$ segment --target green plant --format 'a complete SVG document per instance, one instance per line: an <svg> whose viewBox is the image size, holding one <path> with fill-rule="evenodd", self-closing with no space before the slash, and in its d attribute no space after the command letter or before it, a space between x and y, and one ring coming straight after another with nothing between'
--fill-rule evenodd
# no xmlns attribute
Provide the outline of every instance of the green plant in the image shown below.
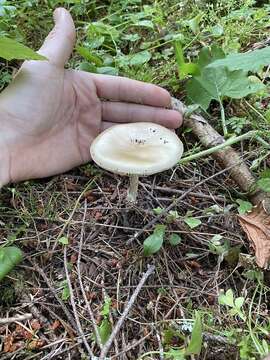
<svg viewBox="0 0 270 360"><path fill-rule="evenodd" d="M239 297L235 298L232 289L228 289L225 294L220 294L218 299L219 303L220 304L229 307L229 314L232 316L237 316L244 321L246 321L246 316L242 309L245 299L244 297Z"/></svg>
<svg viewBox="0 0 270 360"><path fill-rule="evenodd" d="M6 247L0 248L0 281L19 263L21 262L23 258L23 254L21 250L19 248L12 246L8 246Z"/></svg>
<svg viewBox="0 0 270 360"><path fill-rule="evenodd" d="M111 303L111 298L110 298L106 296L105 299L102 310L101 311L101 315L103 316L103 320L101 322L98 327L99 335L100 335L101 343L104 345L108 339L111 333L112 329L112 327L109 318Z"/></svg>

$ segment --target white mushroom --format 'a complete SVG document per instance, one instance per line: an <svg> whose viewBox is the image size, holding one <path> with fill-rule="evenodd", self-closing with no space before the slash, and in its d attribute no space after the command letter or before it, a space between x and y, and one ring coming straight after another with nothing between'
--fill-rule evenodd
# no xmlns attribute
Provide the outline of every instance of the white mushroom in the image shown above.
<svg viewBox="0 0 270 360"><path fill-rule="evenodd" d="M100 134L91 144L90 151L92 159L101 167L112 172L117 174L130 176L130 187L128 193L128 200L135 202L136 200L138 184L138 177L150 175L169 169L175 165L181 157L183 152L183 144L175 133L165 127L152 123L143 122L139 123L133 123L117 125L109 128Z"/></svg>

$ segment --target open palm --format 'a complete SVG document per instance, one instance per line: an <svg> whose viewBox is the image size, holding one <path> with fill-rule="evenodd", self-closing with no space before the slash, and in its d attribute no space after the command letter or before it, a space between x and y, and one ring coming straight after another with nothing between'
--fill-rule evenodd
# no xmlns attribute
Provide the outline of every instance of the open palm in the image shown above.
<svg viewBox="0 0 270 360"><path fill-rule="evenodd" d="M55 27L46 40L39 52L47 57L48 61L28 61L24 63L13 81L0 95L0 123L1 127L0 144L4 144L8 159L8 168L5 182L23 180L48 176L66 171L90 160L89 146L91 142L102 130L119 122L147 121L160 123L170 128L177 128L181 122L181 117L177 112L165 109L170 103L170 96L168 92L156 86L124 78L86 73L87 72L63 69L73 49L75 41L75 28L70 14L65 9L57 9L54 15L55 19Z"/></svg>

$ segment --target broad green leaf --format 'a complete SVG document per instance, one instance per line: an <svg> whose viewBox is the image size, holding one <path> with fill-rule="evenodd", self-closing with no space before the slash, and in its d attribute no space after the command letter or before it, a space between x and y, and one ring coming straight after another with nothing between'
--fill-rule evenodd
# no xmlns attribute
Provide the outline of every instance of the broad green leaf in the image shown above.
<svg viewBox="0 0 270 360"><path fill-rule="evenodd" d="M252 203L248 202L249 201L244 201L240 199L237 199L236 201L239 205L238 207L238 211L240 215L246 214L247 212L251 211L253 207Z"/></svg>
<svg viewBox="0 0 270 360"><path fill-rule="evenodd" d="M197 311L195 321L192 332L190 342L186 350L185 354L188 355L199 355L201 351L202 345L202 324L200 315Z"/></svg>
<svg viewBox="0 0 270 360"><path fill-rule="evenodd" d="M144 255L147 256L151 255L159 251L162 246L164 240L164 236L166 227L165 225L157 225L154 231L154 233L145 239L143 245Z"/></svg>
<svg viewBox="0 0 270 360"><path fill-rule="evenodd" d="M201 71L208 65L214 61L225 57L225 54L223 50L219 47L215 45L214 44L211 48L207 47L202 48L198 56L198 61L197 63Z"/></svg>
<svg viewBox="0 0 270 360"><path fill-rule="evenodd" d="M171 234L169 238L169 243L173 246L175 246L181 243L182 242L182 238L177 234Z"/></svg>
<svg viewBox="0 0 270 360"><path fill-rule="evenodd" d="M0 36L0 57L6 60L15 60L13 59L20 60L45 60L47 59L43 56L37 53L28 47L22 44L21 44L14 40L6 37L4 36Z"/></svg>
<svg viewBox="0 0 270 360"><path fill-rule="evenodd" d="M191 229L193 229L199 226L200 224L201 226L201 222L200 220L193 217L187 217L189 218L185 218L184 221Z"/></svg>
<svg viewBox="0 0 270 360"><path fill-rule="evenodd" d="M106 343L109 338L111 334L112 330L111 324L108 318L104 318L98 328L101 341L102 345L104 345Z"/></svg>
<svg viewBox="0 0 270 360"><path fill-rule="evenodd" d="M12 246L8 247L5 247L0 249L0 281L19 263L21 262L23 258L23 254L21 250L19 248Z"/></svg>
<svg viewBox="0 0 270 360"><path fill-rule="evenodd" d="M225 67L232 71L235 70L242 70L246 72L250 71L255 72L259 71L262 66L268 66L270 63L270 48L269 46L262 49L258 49L256 50L243 53L233 54L229 54L226 58L214 61L208 66L212 68Z"/></svg>
<svg viewBox="0 0 270 360"><path fill-rule="evenodd" d="M221 48L214 46L211 48L204 47L200 52L197 63L200 70L200 76L195 76L190 80L187 83L186 87L188 99L194 103L200 105L206 111L212 99L218 101L225 97L236 98L236 99L241 98L253 93L263 90L265 87L260 80L256 81L250 79L244 71L239 70L235 71L230 71L226 66L212 67L212 64L222 60L225 55Z"/></svg>
<svg viewBox="0 0 270 360"><path fill-rule="evenodd" d="M76 49L77 51L83 58L99 67L103 65L103 63L102 59L98 56L94 54L93 54L86 48L81 46L77 46Z"/></svg>
<svg viewBox="0 0 270 360"><path fill-rule="evenodd" d="M270 177L268 178L263 178L259 179L257 183L260 189L261 189L266 192L270 192Z"/></svg>
<svg viewBox="0 0 270 360"><path fill-rule="evenodd" d="M69 240L66 236L62 236L62 237L58 239L58 242L63 245L68 245L69 244Z"/></svg>
<svg viewBox="0 0 270 360"><path fill-rule="evenodd" d="M192 78L187 84L186 88L189 99L193 102L200 105L205 111L208 108L211 100L216 100L218 101L225 97L237 99L243 98L250 94L255 93L265 88L265 84L254 82L248 78L246 74L241 70L231 71L224 67L218 67L212 68L208 66L203 69L200 76Z"/></svg>
<svg viewBox="0 0 270 360"><path fill-rule="evenodd" d="M225 294L220 294L218 298L219 304L224 305L226 305L233 308L234 306L234 295L232 289L228 289Z"/></svg>
<svg viewBox="0 0 270 360"><path fill-rule="evenodd" d="M151 53L149 51L145 50L129 56L129 65L134 66L142 65L148 62L151 58Z"/></svg>

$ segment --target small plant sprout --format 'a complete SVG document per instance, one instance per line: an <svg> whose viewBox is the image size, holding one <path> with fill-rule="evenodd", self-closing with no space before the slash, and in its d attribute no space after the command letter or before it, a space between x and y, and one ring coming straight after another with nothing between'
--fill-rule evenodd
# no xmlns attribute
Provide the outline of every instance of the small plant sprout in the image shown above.
<svg viewBox="0 0 270 360"><path fill-rule="evenodd" d="M135 123L116 125L102 132L93 142L90 148L91 158L101 167L116 174L125 175L129 175L130 179L130 186L128 192L128 201L135 202L137 197L138 183L139 176L148 176L172 168L181 158L183 151L183 144L174 132L162 126L152 123L142 122L140 123Z"/></svg>

